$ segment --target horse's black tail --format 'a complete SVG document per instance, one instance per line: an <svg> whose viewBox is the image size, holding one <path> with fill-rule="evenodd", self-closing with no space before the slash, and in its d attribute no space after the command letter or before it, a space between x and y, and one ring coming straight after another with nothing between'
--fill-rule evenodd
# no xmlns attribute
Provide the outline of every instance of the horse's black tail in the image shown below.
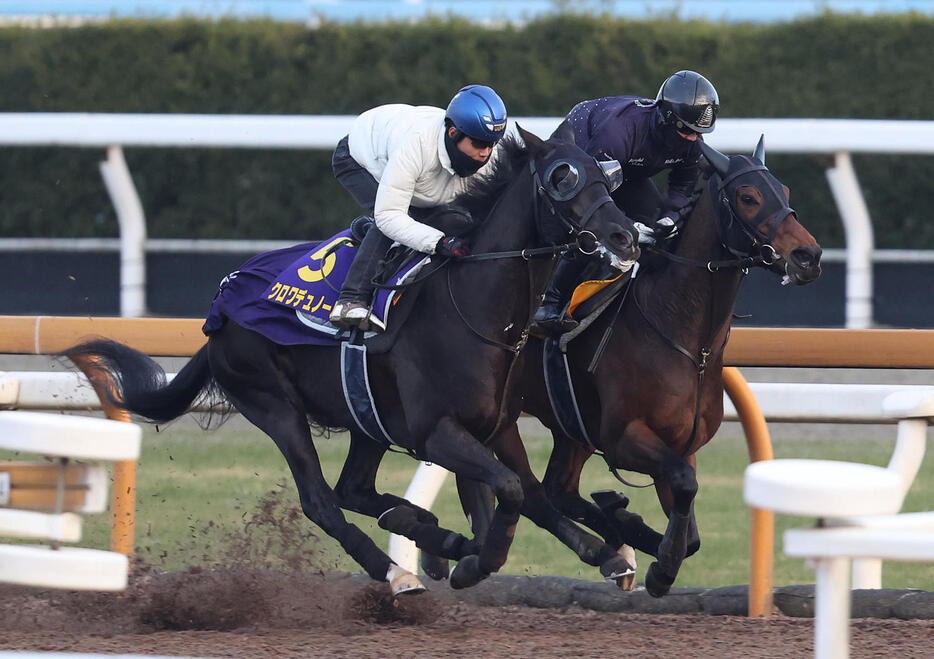
<svg viewBox="0 0 934 659"><path fill-rule="evenodd" d="M207 358L207 346L202 347L182 369L171 382L167 382L167 377L162 367L148 356L123 344L111 340L99 339L80 344L63 351L62 355L70 359L95 385L99 393L105 396L112 405L158 423L164 423L184 414L202 391L212 386L213 381Z"/></svg>

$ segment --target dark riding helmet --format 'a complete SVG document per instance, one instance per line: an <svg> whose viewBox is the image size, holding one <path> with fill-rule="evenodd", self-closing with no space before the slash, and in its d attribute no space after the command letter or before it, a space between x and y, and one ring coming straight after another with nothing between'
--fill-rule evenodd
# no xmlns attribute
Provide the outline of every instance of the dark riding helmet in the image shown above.
<svg viewBox="0 0 934 659"><path fill-rule="evenodd" d="M455 135L454 139L455 143L464 135L479 141L497 143L504 136L507 120L506 108L502 100L492 88L481 85L468 85L459 90L450 102L446 110L445 119L459 131L460 135Z"/></svg>
<svg viewBox="0 0 934 659"><path fill-rule="evenodd" d="M718 95L713 85L703 76L693 71L683 70L672 75L661 86L656 98L656 102L663 123L674 126L678 130L686 129L699 133L708 133L713 130L719 109Z"/></svg>

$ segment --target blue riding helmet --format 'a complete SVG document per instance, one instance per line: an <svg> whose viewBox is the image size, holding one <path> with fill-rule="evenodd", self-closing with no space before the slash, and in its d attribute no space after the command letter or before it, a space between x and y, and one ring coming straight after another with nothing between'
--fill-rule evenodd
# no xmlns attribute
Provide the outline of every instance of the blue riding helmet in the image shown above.
<svg viewBox="0 0 934 659"><path fill-rule="evenodd" d="M462 88L451 100L446 110L445 118L451 122L460 133L477 140L494 143L498 142L504 135L507 122L507 113L503 101L492 88L482 85L469 85Z"/></svg>

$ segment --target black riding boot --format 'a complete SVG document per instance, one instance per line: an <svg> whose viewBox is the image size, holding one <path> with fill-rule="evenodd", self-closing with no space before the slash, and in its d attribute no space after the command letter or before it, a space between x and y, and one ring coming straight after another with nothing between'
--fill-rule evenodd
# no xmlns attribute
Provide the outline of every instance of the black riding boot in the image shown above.
<svg viewBox="0 0 934 659"><path fill-rule="evenodd" d="M563 315L569 304L574 291L589 260L582 255L578 254L571 258L565 255L560 258L549 286L545 293L542 304L536 312L533 321L532 330L537 333L552 334L559 334L569 331L578 325L577 321Z"/></svg>
<svg viewBox="0 0 934 659"><path fill-rule="evenodd" d="M330 316L330 321L339 327L346 328L357 326L364 330L375 329L381 325L367 313L374 289L372 282L377 265L393 242L373 225L366 233L359 247L343 284L336 304Z"/></svg>

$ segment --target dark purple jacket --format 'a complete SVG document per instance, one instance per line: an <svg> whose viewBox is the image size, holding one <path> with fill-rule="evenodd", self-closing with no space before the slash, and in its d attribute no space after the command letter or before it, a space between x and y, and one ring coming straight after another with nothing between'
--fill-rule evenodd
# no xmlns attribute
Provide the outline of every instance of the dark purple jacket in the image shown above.
<svg viewBox="0 0 934 659"><path fill-rule="evenodd" d="M621 163L625 181L648 178L669 168L667 201L662 213L678 220L677 211L688 203L700 171L699 161L701 154L698 143L685 140L675 135L669 136L667 140L657 121L657 114L654 100L633 96L614 96L579 102L566 117L574 129L576 144L599 160L615 159Z"/></svg>

